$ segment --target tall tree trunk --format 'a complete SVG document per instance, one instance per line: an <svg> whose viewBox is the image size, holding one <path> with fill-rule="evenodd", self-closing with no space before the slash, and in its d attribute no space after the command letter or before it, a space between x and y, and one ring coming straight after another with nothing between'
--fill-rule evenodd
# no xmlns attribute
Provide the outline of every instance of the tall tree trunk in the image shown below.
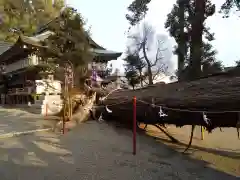
<svg viewBox="0 0 240 180"><path fill-rule="evenodd" d="M179 20L180 24L179 25L180 33L178 45L178 81L182 81L183 77L183 73L185 57L185 44L186 46L185 37L184 29L185 19L184 13L185 11L185 0L179 0Z"/></svg>
<svg viewBox="0 0 240 180"><path fill-rule="evenodd" d="M153 83L153 78L152 71L151 67L152 67L150 60L148 58L146 50L146 45L144 41L143 46L143 52L144 58L147 64L147 68L148 74L149 85L152 85Z"/></svg>
<svg viewBox="0 0 240 180"><path fill-rule="evenodd" d="M195 13L193 21L191 23L192 26L191 37L190 63L189 76L190 80L193 80L199 78L201 75L201 69L202 49L202 44L203 26L204 28L203 24L205 19L204 17L206 4L206 0L195 0Z"/></svg>

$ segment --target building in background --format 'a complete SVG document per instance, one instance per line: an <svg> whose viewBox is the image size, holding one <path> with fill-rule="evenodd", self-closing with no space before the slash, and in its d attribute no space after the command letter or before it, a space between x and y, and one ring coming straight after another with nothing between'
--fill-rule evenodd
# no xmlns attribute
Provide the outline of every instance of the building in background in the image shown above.
<svg viewBox="0 0 240 180"><path fill-rule="evenodd" d="M0 57L0 61L2 73L5 76L1 76L0 83L1 103L6 105L31 106L34 112L44 114L47 104L49 108L48 114L54 114L61 110L61 86L62 82L58 80L51 74L43 78L40 73L43 69L42 70L42 66L45 62L41 58L36 55L36 48L41 48L41 44L40 42L49 37L52 33L48 28L49 23L41 28L31 37L24 36L20 36L17 42L11 46L11 45L3 43L0 47L1 52ZM96 43L89 37L89 41L91 46L91 50L94 56L94 63L89 64L89 71L91 71L93 66L96 70L97 76L101 77L106 69L108 60L112 60L116 59L122 54L116 52L110 51L105 49Z"/></svg>

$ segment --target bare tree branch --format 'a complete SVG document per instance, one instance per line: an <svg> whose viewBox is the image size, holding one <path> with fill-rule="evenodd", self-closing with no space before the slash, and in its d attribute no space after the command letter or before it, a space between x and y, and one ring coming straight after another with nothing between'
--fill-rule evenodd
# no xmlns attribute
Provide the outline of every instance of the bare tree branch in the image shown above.
<svg viewBox="0 0 240 180"><path fill-rule="evenodd" d="M131 40L132 44L130 48L133 48L136 54L137 52L138 56L146 62L146 66L148 77L149 84L153 84L153 79L156 78L157 74L161 73L165 73L166 68L164 60L163 62L164 57L161 53L168 49L167 48L163 48L164 40L158 39L156 45L157 46L154 46L154 42L156 42L156 35L154 29L150 24L144 23L138 32L128 36L129 39ZM157 69L157 71L153 73L153 69ZM151 54L155 54L154 56Z"/></svg>

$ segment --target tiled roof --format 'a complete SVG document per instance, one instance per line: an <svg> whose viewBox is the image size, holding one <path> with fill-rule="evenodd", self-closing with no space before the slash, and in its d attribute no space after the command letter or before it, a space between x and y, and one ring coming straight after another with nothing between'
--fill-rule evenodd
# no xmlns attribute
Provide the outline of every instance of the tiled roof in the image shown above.
<svg viewBox="0 0 240 180"><path fill-rule="evenodd" d="M9 49L13 44L2 41L0 41L0 55Z"/></svg>
<svg viewBox="0 0 240 180"><path fill-rule="evenodd" d="M96 54L102 56L100 55L104 55L105 57L105 55L114 56L121 56L122 53L121 52L117 52L109 50L99 49L90 49L91 52L96 53Z"/></svg>

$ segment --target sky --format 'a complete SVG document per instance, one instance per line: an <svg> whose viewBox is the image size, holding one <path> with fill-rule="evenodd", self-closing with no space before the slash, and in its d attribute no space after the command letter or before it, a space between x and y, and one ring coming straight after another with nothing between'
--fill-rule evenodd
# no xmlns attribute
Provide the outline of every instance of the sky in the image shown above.
<svg viewBox="0 0 240 180"><path fill-rule="evenodd" d="M126 50L127 36L126 32L128 29L129 25L125 17L128 5L133 1L131 0L66 0L67 4L72 6L78 10L82 14L91 30L91 35L95 42L96 42L107 49L122 52ZM211 32L214 32L216 40L212 43L214 47L218 52L217 57L218 60L222 61L225 66L233 66L235 61L240 59L239 45L240 37L240 17L235 12L227 19L222 18L222 14L216 13L215 15L207 19L207 25L211 28ZM152 0L149 6L149 10L146 16L145 21L152 25L157 33L163 35L168 35L168 33L164 26L167 14L171 11L172 7L176 0L161 1L159 0ZM113 62L114 68L121 68L122 65L121 56L118 60ZM216 5L218 11L224 0L212 0ZM177 68L177 59L175 55L170 58L173 63L175 68ZM175 41L170 37L167 37L173 46Z"/></svg>

